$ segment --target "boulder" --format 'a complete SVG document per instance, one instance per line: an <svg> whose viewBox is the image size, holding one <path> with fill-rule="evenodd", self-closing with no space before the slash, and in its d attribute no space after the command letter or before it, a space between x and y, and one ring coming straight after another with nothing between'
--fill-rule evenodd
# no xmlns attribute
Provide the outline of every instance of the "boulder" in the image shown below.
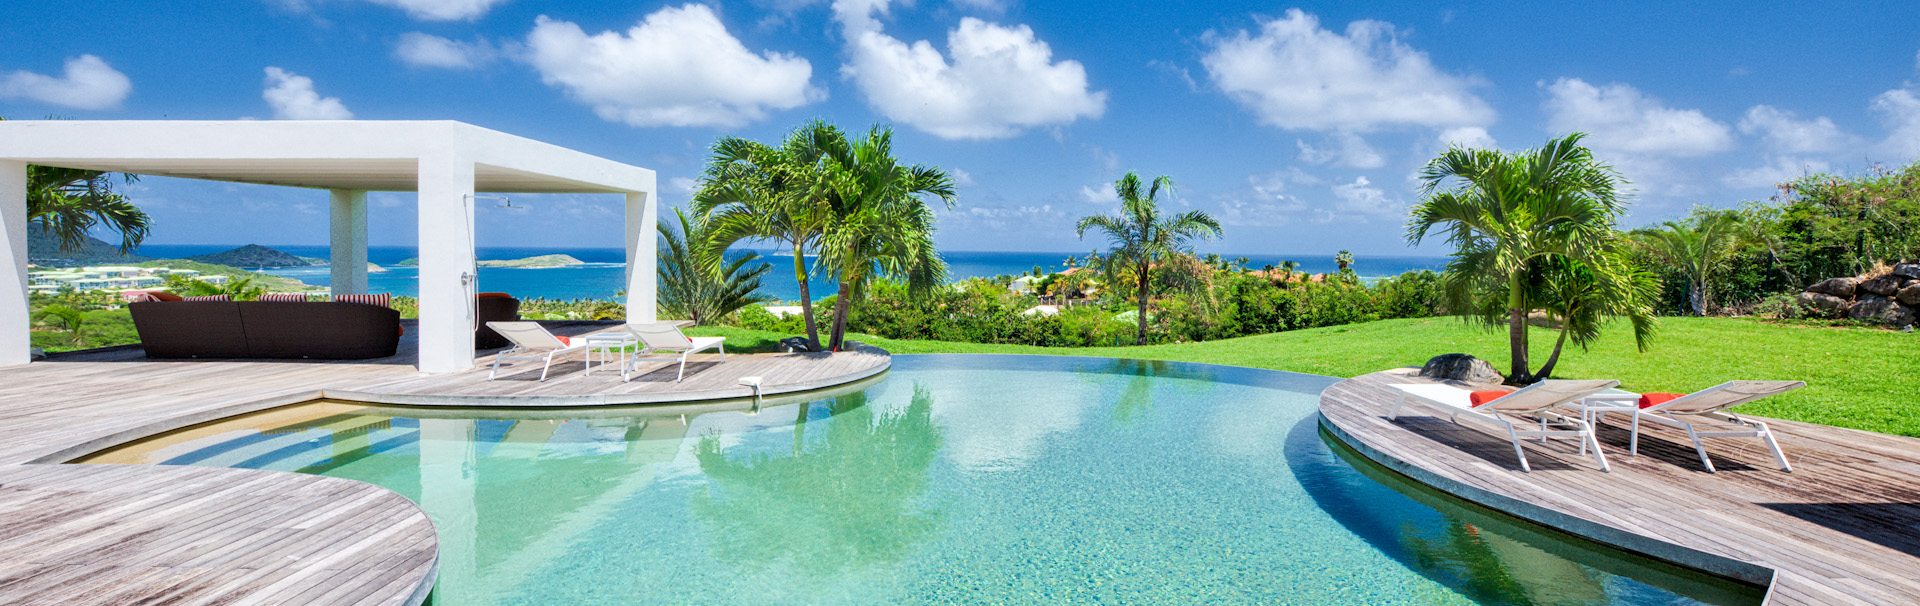
<svg viewBox="0 0 1920 606"><path fill-rule="evenodd" d="M1811 315L1822 317L1838 317L1846 311L1850 304L1845 298L1809 291L1800 294L1798 298L1799 305Z"/></svg>
<svg viewBox="0 0 1920 606"><path fill-rule="evenodd" d="M1891 299L1875 296L1868 296L1861 299L1848 309L1848 317L1858 321L1878 323L1890 326L1898 327L1912 325L1915 320L1915 312Z"/></svg>
<svg viewBox="0 0 1920 606"><path fill-rule="evenodd" d="M1895 266L1892 270L1892 274L1900 276L1912 280L1920 280L1920 264L1901 264Z"/></svg>
<svg viewBox="0 0 1920 606"><path fill-rule="evenodd" d="M810 342L804 337L791 337L780 341L778 344L788 352L793 353L806 353L815 351L811 346Z"/></svg>
<svg viewBox="0 0 1920 606"><path fill-rule="evenodd" d="M1920 307L1920 282L1909 284L1898 292L1894 297L1895 300L1910 307Z"/></svg>
<svg viewBox="0 0 1920 606"><path fill-rule="evenodd" d="M1495 384L1504 382L1504 377L1495 370L1490 363L1466 354L1454 353L1436 356L1427 361L1420 371L1420 376L1446 380L1456 380L1472 383Z"/></svg>
<svg viewBox="0 0 1920 606"><path fill-rule="evenodd" d="M1904 281L1901 277L1891 274L1860 281L1856 287L1856 295L1872 294L1882 297L1890 297L1899 291Z"/></svg>
<svg viewBox="0 0 1920 606"><path fill-rule="evenodd" d="M1856 278L1844 277L1825 280L1808 287L1806 291L1820 294L1833 296L1843 299L1849 299L1853 297L1860 280Z"/></svg>

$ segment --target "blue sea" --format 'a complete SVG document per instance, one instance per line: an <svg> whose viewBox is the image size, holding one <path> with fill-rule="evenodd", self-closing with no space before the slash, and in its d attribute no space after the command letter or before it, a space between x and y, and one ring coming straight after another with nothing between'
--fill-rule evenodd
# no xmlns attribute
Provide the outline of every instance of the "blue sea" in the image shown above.
<svg viewBox="0 0 1920 606"><path fill-rule="evenodd" d="M479 268L480 289L484 292L507 292L521 298L574 299L611 299L624 287L625 250L617 248L561 248L481 247L476 251L480 260L510 260L540 255L567 254L586 264L559 268ZM1086 253L1041 252L942 251L953 279L1027 273L1038 267L1046 271L1059 271L1068 257L1081 257ZM418 293L417 268L396 266L399 261L419 256L415 247L369 247L369 261L388 270L368 275L370 292L412 296ZM1354 269L1364 280L1392 276L1408 271L1443 269L1445 257L1409 256L1355 256ZM790 253L765 257L774 267L763 276L761 293L786 301L799 300ZM1300 262L1302 271L1313 273L1333 272L1336 268L1332 255L1222 255L1230 259L1243 256L1249 259L1247 266L1255 269L1289 260ZM142 246L137 254L161 258L174 258L222 252L237 245L148 245ZM270 274L297 279L310 285L327 286L330 281L330 267L317 266L263 270ZM267 245L275 249L298 256L328 258L327 246ZM816 300L833 294L834 284L829 280L816 279L810 283L810 293Z"/></svg>

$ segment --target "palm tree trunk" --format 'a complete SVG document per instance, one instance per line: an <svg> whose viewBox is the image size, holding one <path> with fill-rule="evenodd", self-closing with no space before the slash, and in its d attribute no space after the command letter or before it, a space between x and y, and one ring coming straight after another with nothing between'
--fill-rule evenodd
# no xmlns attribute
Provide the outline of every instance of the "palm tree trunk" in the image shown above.
<svg viewBox="0 0 1920 606"><path fill-rule="evenodd" d="M1706 315L1706 308L1704 286L1700 279L1696 278L1689 281L1689 303L1695 315L1703 317Z"/></svg>
<svg viewBox="0 0 1920 606"><path fill-rule="evenodd" d="M1538 376L1543 379L1550 378L1555 367L1564 345L1567 340L1570 327L1570 319L1563 319L1560 334L1556 341L1554 348L1548 360L1539 371Z"/></svg>
<svg viewBox="0 0 1920 606"><path fill-rule="evenodd" d="M1139 268L1137 317L1138 325L1136 340L1136 345L1146 345L1147 312L1149 291L1149 266L1143 262Z"/></svg>
<svg viewBox="0 0 1920 606"><path fill-rule="evenodd" d="M1527 356L1528 352L1527 333L1527 311L1522 304L1521 275L1517 272L1509 278L1509 332L1511 364L1508 379L1509 384L1523 385L1531 382Z"/></svg>
<svg viewBox="0 0 1920 606"><path fill-rule="evenodd" d="M850 309L851 281L843 275L837 292L833 322L830 339L829 350L837 352L842 348L847 317Z"/></svg>
<svg viewBox="0 0 1920 606"><path fill-rule="evenodd" d="M802 311L806 328L808 341L811 348L816 351L821 350L815 316L810 295L810 287L801 242L793 242L793 252Z"/></svg>

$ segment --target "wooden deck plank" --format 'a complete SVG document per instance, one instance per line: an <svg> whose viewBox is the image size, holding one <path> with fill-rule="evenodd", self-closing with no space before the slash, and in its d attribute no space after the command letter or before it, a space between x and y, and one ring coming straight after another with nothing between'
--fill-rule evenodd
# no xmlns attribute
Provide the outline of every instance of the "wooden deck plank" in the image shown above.
<svg viewBox="0 0 1920 606"><path fill-rule="evenodd" d="M1601 426L1599 435L1613 472L1600 473L1589 456L1580 456L1571 443L1525 443L1532 473L1522 472L1505 436L1475 425L1456 425L1424 405L1409 405L1397 420L1386 419L1387 409L1399 395L1388 384L1434 382L1403 368L1349 379L1323 391L1320 406L1322 424L1369 458L1447 492L1606 543L1701 569L1770 585L1770 604L1920 604L1920 597L1920 515L1920 440L1788 421L1768 420L1796 471L1780 472L1757 440L1708 438L1708 451L1720 473L1706 473L1684 433L1664 427L1643 428L1641 456L1626 456L1628 431L1618 414Z"/></svg>

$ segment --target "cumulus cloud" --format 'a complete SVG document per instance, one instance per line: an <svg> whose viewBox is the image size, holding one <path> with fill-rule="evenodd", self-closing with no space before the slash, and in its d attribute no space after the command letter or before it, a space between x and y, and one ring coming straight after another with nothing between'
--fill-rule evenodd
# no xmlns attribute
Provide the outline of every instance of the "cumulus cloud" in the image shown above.
<svg viewBox="0 0 1920 606"><path fill-rule="evenodd" d="M1479 84L1476 79L1448 74L1436 68L1426 54L1400 42L1391 23L1365 20L1351 23L1343 34L1321 28L1317 17L1293 8L1281 19L1264 21L1256 34L1242 30L1226 36L1210 32L1203 39L1210 48L1201 60L1213 84L1256 115L1262 123L1285 129L1362 132L1392 126L1456 127L1489 125L1497 117L1489 105L1469 91Z"/></svg>
<svg viewBox="0 0 1920 606"><path fill-rule="evenodd" d="M572 98L593 108L600 118L635 126L692 126L737 127L766 118L769 111L791 109L825 98L825 92L811 85L812 66L805 58L770 51L755 54L729 33L711 8L698 3L658 10L625 33L609 31L589 36L576 24L540 16L527 42L527 58L548 85L562 89Z"/></svg>
<svg viewBox="0 0 1920 606"><path fill-rule="evenodd" d="M469 42L463 42L419 32L411 32L402 35L395 47L395 57L413 67L456 69L472 69L490 62L498 55L498 50L489 42L479 39Z"/></svg>
<svg viewBox="0 0 1920 606"><path fill-rule="evenodd" d="M1337 184L1332 187L1335 202L1333 206L1337 218L1344 218L1362 222L1375 218L1402 218L1406 209L1396 200L1389 197L1384 190L1372 185L1366 177L1362 176L1356 178L1354 182Z"/></svg>
<svg viewBox="0 0 1920 606"><path fill-rule="evenodd" d="M353 115L339 99L334 97L321 97L315 90L313 80L272 66L265 68L265 87L262 95L274 111L274 119L307 120L343 120L352 119Z"/></svg>
<svg viewBox="0 0 1920 606"><path fill-rule="evenodd" d="M970 227L980 227L997 231L1012 231L1030 230L1036 225L1054 223L1066 217L1066 213L1048 204L996 207L974 205L948 212L942 219L943 223L953 221L957 226Z"/></svg>
<svg viewBox="0 0 1920 606"><path fill-rule="evenodd" d="M1457 127L1444 130L1438 135L1438 142L1443 147L1461 147L1466 148L1489 149L1498 148L1497 143L1484 127Z"/></svg>
<svg viewBox="0 0 1920 606"><path fill-rule="evenodd" d="M886 15L889 0L835 0L834 9L848 40L849 61L840 68L843 77L854 82L877 111L894 120L947 139L991 139L1013 137L1033 127L1070 123L1081 118L1099 118L1104 112L1107 92L1090 90L1084 66L1073 60L1054 61L1051 48L1026 25L1003 26L967 16L948 35L946 56L925 40L910 44L884 34L874 14Z"/></svg>
<svg viewBox="0 0 1920 606"><path fill-rule="evenodd" d="M1310 209L1302 200L1287 193L1288 182L1291 176L1280 171L1247 176L1244 187L1212 196L1219 207L1213 214L1222 224L1232 226L1273 227L1289 224L1301 213Z"/></svg>
<svg viewBox="0 0 1920 606"><path fill-rule="evenodd" d="M1871 109L1880 115L1889 130L1889 136L1880 146L1883 151L1897 156L1901 161L1910 160L1920 156L1920 98L1908 89L1894 89L1876 96L1870 104Z"/></svg>
<svg viewBox="0 0 1920 606"><path fill-rule="evenodd" d="M1296 140L1297 146L1300 150L1299 159L1312 164L1321 165L1331 163L1337 166L1364 169L1377 168L1384 165L1386 160L1382 154L1366 143L1364 139L1356 134L1344 131L1333 134L1328 145L1316 148L1302 140Z"/></svg>
<svg viewBox="0 0 1920 606"><path fill-rule="evenodd" d="M1811 173L1828 172L1831 167L1827 162L1811 159L1777 156L1761 166L1735 170L1721 179L1726 186L1741 188L1771 188L1777 185Z"/></svg>
<svg viewBox="0 0 1920 606"><path fill-rule="evenodd" d="M374 3L403 10L415 19L433 21L474 20L489 12L495 6L507 0L369 0Z"/></svg>
<svg viewBox="0 0 1920 606"><path fill-rule="evenodd" d="M1082 185L1079 191L1079 194L1082 200L1088 203L1099 204L1106 204L1118 202L1117 194L1109 187L1096 187L1088 185Z"/></svg>
<svg viewBox="0 0 1920 606"><path fill-rule="evenodd" d="M1595 149L1657 156L1680 157L1698 157L1725 151L1733 145L1730 127L1705 116L1701 111L1669 108L1628 85L1617 83L1598 88L1578 78L1562 78L1550 84L1543 84L1550 96L1544 104L1548 114L1548 130L1557 133L1581 131L1591 134L1584 142Z"/></svg>
<svg viewBox="0 0 1920 606"><path fill-rule="evenodd" d="M0 98L21 98L74 109L101 110L118 107L130 93L132 87L130 79L97 56L88 54L68 59L65 63L63 75L57 77L21 70L0 78Z"/></svg>
<svg viewBox="0 0 1920 606"><path fill-rule="evenodd" d="M1828 118L1823 116L1810 120L1799 120L1794 113L1765 105L1758 105L1749 109L1737 126L1742 134L1760 136L1769 148L1777 152L1791 154L1836 152L1854 144L1855 138L1838 127Z"/></svg>

